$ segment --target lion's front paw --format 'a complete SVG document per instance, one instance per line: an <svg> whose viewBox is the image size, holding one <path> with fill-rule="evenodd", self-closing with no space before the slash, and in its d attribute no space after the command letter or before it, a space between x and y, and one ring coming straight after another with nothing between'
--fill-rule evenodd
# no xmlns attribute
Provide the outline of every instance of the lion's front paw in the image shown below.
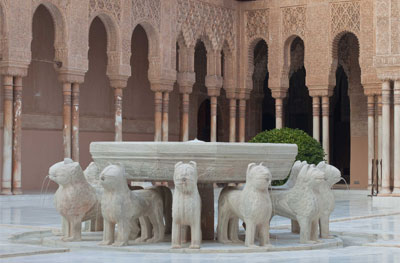
<svg viewBox="0 0 400 263"><path fill-rule="evenodd" d="M112 244L112 241L107 240L103 240L103 241L97 244L100 246L108 246Z"/></svg>
<svg viewBox="0 0 400 263"><path fill-rule="evenodd" d="M128 242L124 241L117 241L113 243L112 246L117 247L127 246L128 244Z"/></svg>

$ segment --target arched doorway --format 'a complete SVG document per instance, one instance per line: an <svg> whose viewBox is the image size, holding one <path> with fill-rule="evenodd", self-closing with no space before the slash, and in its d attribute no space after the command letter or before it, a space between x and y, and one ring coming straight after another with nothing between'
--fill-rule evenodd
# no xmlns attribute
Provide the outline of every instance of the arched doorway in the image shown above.
<svg viewBox="0 0 400 263"><path fill-rule="evenodd" d="M268 68L268 44L263 40L259 40L255 46L253 52L253 59L254 71L252 79L253 79L253 87L247 109L248 109L248 118L249 122L247 126L248 128L247 135L250 139L262 131L276 128L275 127L275 100L273 99L271 91L268 86L269 75Z"/></svg>
<svg viewBox="0 0 400 263"><path fill-rule="evenodd" d="M58 80L58 75L55 69L55 50L54 46L55 38L55 23L52 15L47 7L40 5L36 10L33 16L32 27L32 40L31 45L32 61L28 69L28 75L23 80L24 91L23 92L23 104L24 127L22 133L22 187L24 191L27 191L40 189L43 179L48 173L48 167L57 162L63 159L63 146L62 127L57 123L62 123L62 112L63 106L62 85ZM50 189L56 189L57 185L51 182ZM52 147L43 147L43 145L52 145Z"/></svg>
<svg viewBox="0 0 400 263"><path fill-rule="evenodd" d="M88 128L81 124L80 138L80 159L83 168L87 166L91 160L89 150L89 146L92 141L112 141L114 138L114 129L113 122L105 123L104 120L112 120L114 116L113 97L113 92L110 86L109 78L106 75L108 62L107 51L107 45L108 33L102 19L96 16L91 23L89 31L89 48L88 55L89 67L80 90L80 109L81 123L89 121L90 125Z"/></svg>
<svg viewBox="0 0 400 263"><path fill-rule="evenodd" d="M336 72L336 86L334 90L334 94L331 100L331 112L332 112L330 121L331 147L331 164L338 168L341 172L345 180L349 183L350 177L350 99L348 93L348 78L342 66L339 65Z"/></svg>
<svg viewBox="0 0 400 263"><path fill-rule="evenodd" d="M302 39L298 37L296 37L291 44L290 49L290 61L289 82L289 86L287 98L285 100L285 127L301 129L312 136L312 99L309 95L308 89L306 86L306 70L304 66L304 43Z"/></svg>
<svg viewBox="0 0 400 263"><path fill-rule="evenodd" d="M153 129L154 109L154 93L150 87L150 83L148 78L149 62L148 56L149 52L149 40L145 30L141 25L137 25L132 34L131 45L131 53L132 53L130 62L131 68L131 76L128 80L127 88L124 90L123 109L124 129L125 131L123 139L127 141L139 140L150 141L154 140L154 134L146 132ZM135 130L130 129L134 125L139 128Z"/></svg>
<svg viewBox="0 0 400 263"><path fill-rule="evenodd" d="M361 84L361 71L359 63L359 43L357 37L352 33L345 33L337 37L337 53L338 65L336 69L336 86L334 90L334 94L330 102L331 115L330 122L330 155L331 163L340 169L345 180L354 187L362 188L367 187L368 181L368 142L367 125L368 121L367 112L367 99L363 91Z"/></svg>

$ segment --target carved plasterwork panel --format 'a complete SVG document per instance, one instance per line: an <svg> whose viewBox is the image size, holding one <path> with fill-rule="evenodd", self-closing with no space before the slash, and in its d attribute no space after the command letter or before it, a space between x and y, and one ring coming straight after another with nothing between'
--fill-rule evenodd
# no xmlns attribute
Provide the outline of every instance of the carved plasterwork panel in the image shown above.
<svg viewBox="0 0 400 263"><path fill-rule="evenodd" d="M336 3L331 3L330 9L331 17L331 34L334 35L341 32L346 31L352 32L356 34L360 32L360 18L361 14L360 2L340 2Z"/></svg>
<svg viewBox="0 0 400 263"><path fill-rule="evenodd" d="M306 7L304 6L296 6L294 7L290 7L282 8L283 31L283 35L286 36L293 35L297 35L301 37L305 36L306 14Z"/></svg>
<svg viewBox="0 0 400 263"><path fill-rule="evenodd" d="M133 23L134 25L142 21L149 21L153 26L155 28L159 31L160 30L161 10L161 5L160 0L132 0L132 17Z"/></svg>
<svg viewBox="0 0 400 263"><path fill-rule="evenodd" d="M91 18L96 12L100 11L104 11L110 14L119 22L121 21L121 0L90 0L89 5L89 17Z"/></svg>
<svg viewBox="0 0 400 263"><path fill-rule="evenodd" d="M246 11L246 35L248 39L252 39L258 36L263 37L268 40L269 24L269 9L263 9L261 10L252 10Z"/></svg>
<svg viewBox="0 0 400 263"><path fill-rule="evenodd" d="M234 24L234 10L217 6L199 1L189 0L178 0L177 10L178 14L177 25L177 31L178 33L182 32L185 42L189 45L195 45L195 43L200 36L204 34L208 36L213 49L220 50L226 40L231 48L233 48L235 31Z"/></svg>

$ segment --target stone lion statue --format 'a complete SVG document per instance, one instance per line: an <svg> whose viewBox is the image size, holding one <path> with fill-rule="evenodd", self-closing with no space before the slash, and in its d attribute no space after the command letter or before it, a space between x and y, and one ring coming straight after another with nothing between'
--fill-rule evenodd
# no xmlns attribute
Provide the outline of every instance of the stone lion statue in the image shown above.
<svg viewBox="0 0 400 263"><path fill-rule="evenodd" d="M83 221L92 220L101 220L101 214L100 203L97 198L96 191L87 181L84 176L82 169L78 162L74 162L73 160L67 158L62 162L57 163L50 167L49 172L49 178L53 181L57 183L59 187L55 194L55 206L57 210L61 215L65 224L63 227L63 241L81 241L81 226Z"/></svg>
<svg viewBox="0 0 400 263"><path fill-rule="evenodd" d="M246 225L245 241L245 245L249 247L253 247L255 241L256 233L259 233L260 246L265 246L270 245L269 238L269 223L272 211L272 205L268 189L272 179L269 169L262 164L258 165L251 163L248 167L246 177L246 183L242 191L233 187L227 187L223 189L220 195L218 203L218 219L217 234L219 242L224 243L234 242L238 240L237 237L238 219L243 220ZM230 236L228 239L228 232Z"/></svg>
<svg viewBox="0 0 400 263"><path fill-rule="evenodd" d="M103 240L100 245L126 246L133 231L137 231L137 221L139 218L141 225L141 233L149 236L152 227L153 237L147 240L147 242L158 242L164 239L165 228L163 220L163 201L162 197L158 191L154 189L139 190L131 191L128 186L123 165L109 165L101 173L100 178L104 191L101 202L102 212L104 220L104 225ZM116 223L118 226L118 231L116 241L114 235Z"/></svg>
<svg viewBox="0 0 400 263"><path fill-rule="evenodd" d="M182 243L182 230L187 226L189 226L191 230L191 243L190 248L195 249L199 249L202 241L201 222L201 200L197 186L197 181L198 177L197 172L197 165L194 161L187 164L180 162L175 165L174 178L175 190L173 195L172 214L172 248L180 248Z"/></svg>
<svg viewBox="0 0 400 263"><path fill-rule="evenodd" d="M293 165L290 172L289 177L287 181L284 185L280 186L276 186L272 187L273 191L275 189L288 189L292 188L295 184L297 179L297 177L303 166L307 165L307 162L305 161L296 161Z"/></svg>
<svg viewBox="0 0 400 263"><path fill-rule="evenodd" d="M319 219L320 233L321 238L330 238L329 233L329 218L335 207L335 200L333 192L332 187L341 180L341 172L335 167L324 162L320 162L316 167L324 173L325 181L321 185L318 197L320 208L320 215Z"/></svg>
<svg viewBox="0 0 400 263"><path fill-rule="evenodd" d="M320 210L319 197L319 188L325 180L324 173L315 167L308 165L302 166L302 168L293 187L288 190L272 191L271 196L273 207L273 216L278 215L297 221L300 227L300 243L316 243L318 240L318 222Z"/></svg>

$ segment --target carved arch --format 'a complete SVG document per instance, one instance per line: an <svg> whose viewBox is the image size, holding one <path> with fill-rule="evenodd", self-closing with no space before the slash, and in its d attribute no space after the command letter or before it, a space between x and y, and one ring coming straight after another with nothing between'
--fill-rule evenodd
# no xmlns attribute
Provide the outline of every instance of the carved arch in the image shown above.
<svg viewBox="0 0 400 263"><path fill-rule="evenodd" d="M66 62L68 55L68 45L67 47L68 39L68 35L67 24L65 15L61 9L52 3L48 1L40 1L33 9L32 17L31 21L33 21L33 17L36 13L37 9L42 6L49 12L52 18L54 25L54 33L55 39L54 38L55 57L55 61Z"/></svg>
<svg viewBox="0 0 400 263"><path fill-rule="evenodd" d="M247 58L247 66L246 85L246 89L251 90L253 89L253 77L255 68L254 63L254 50L258 43L263 42L265 42L268 48L268 43L264 37L254 37L249 43L247 50L248 53Z"/></svg>
<svg viewBox="0 0 400 263"><path fill-rule="evenodd" d="M301 40L303 44L304 50L305 52L305 48L304 41L300 36L293 34L288 37L285 41L283 47L283 57L281 75L281 87L284 88L288 89L289 87L289 80L293 71L293 63L292 50L292 45L296 39L297 39ZM303 57L303 65L304 63L304 55Z"/></svg>
<svg viewBox="0 0 400 263"><path fill-rule="evenodd" d="M121 51L121 42L120 38L121 34L120 35L118 24L113 17L102 11L97 11L92 17L92 18L89 23L89 29L92 24L94 19L97 17L101 20L105 27L107 34L107 52L117 52Z"/></svg>
<svg viewBox="0 0 400 263"><path fill-rule="evenodd" d="M356 55L358 63L359 63L360 53L361 48L360 44L359 37L356 33L349 31L346 30L339 33L334 37L332 41L331 52L331 57L332 61L330 71L329 77L329 81L330 85L335 86L336 84L336 70L340 62L339 61L339 48L340 42L345 35L349 34L355 38L356 42L356 46L349 47L354 49L350 51L352 55ZM349 78L350 76L350 65L342 65Z"/></svg>

